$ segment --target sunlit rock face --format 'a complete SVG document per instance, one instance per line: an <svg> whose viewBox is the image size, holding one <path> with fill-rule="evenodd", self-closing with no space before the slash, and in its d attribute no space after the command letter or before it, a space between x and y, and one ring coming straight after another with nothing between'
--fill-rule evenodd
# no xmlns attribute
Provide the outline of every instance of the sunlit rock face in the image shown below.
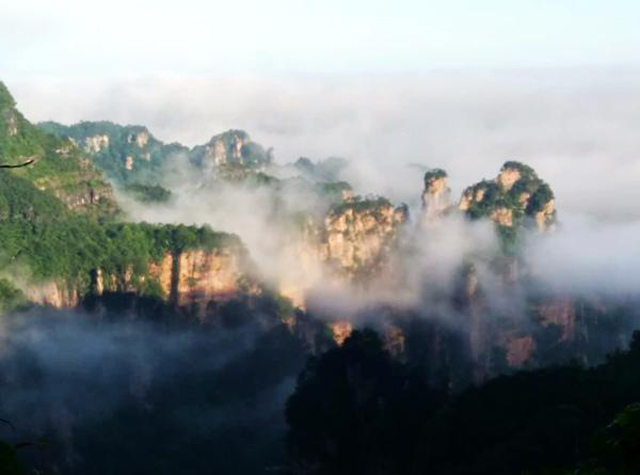
<svg viewBox="0 0 640 475"><path fill-rule="evenodd" d="M167 252L159 261L150 263L147 273L135 279L130 269L119 275L111 275L109 282L105 282L101 272L98 276L96 290L108 289L124 292L135 292L152 281L160 287L162 298L179 306L194 305L203 311L208 303L225 301L238 296L242 292L251 290L246 286L242 286L243 281L249 281L245 267L246 256L241 252L231 249L216 249L209 251L195 249L177 253Z"/></svg>
<svg viewBox="0 0 640 475"><path fill-rule="evenodd" d="M84 150L88 153L98 153L104 150L109 147L109 135L94 135L96 136L86 137L84 143Z"/></svg>
<svg viewBox="0 0 640 475"><path fill-rule="evenodd" d="M504 192L510 191L513 186L522 176L522 174L519 168L506 165L501 171L496 179L496 181L501 187Z"/></svg>
<svg viewBox="0 0 640 475"><path fill-rule="evenodd" d="M141 295L153 295L172 305L188 308L194 315L202 317L206 314L209 305L227 301L242 295L252 295L260 292L260 287L247 271L248 266L246 252L236 248L220 248L210 250L194 249L181 252L167 252L157 261L151 261L145 273L136 273L130 265L116 273L105 273L100 267L85 278L91 282L90 288L86 288L80 281L76 283L53 281L21 286L28 301L36 304L58 308L75 308L83 298L92 295L100 297L106 292L126 293Z"/></svg>
<svg viewBox="0 0 640 475"><path fill-rule="evenodd" d="M440 169L435 169L426 173L424 179L424 189L422 195L422 207L421 224L426 227L436 223L440 220L451 207L450 189L447 183L447 175L445 171Z"/></svg>
<svg viewBox="0 0 640 475"><path fill-rule="evenodd" d="M270 163L273 157L272 149L266 150L260 145L252 141L250 137L244 130L230 130L211 138L207 144L195 147L190 153L190 159L204 170L205 175L210 175L216 172L224 172L231 168L245 167L253 169L260 169Z"/></svg>
<svg viewBox="0 0 640 475"><path fill-rule="evenodd" d="M45 306L61 309L74 307L78 305L80 298L78 290L61 282L50 281L42 284L37 284L26 286L23 290L27 300L35 304Z"/></svg>
<svg viewBox="0 0 640 475"><path fill-rule="evenodd" d="M408 209L404 206L394 207L387 199L376 197L353 197L352 190L343 190L342 199L339 203L333 205L324 213L318 216L306 215L298 224L298 229L291 233L290 249L292 260L278 286L278 290L293 301L295 305L304 308L310 292L320 289L336 289L341 292L353 285L359 288L364 288L373 280L380 278L387 268L394 250L397 246L401 231L408 220Z"/></svg>
<svg viewBox="0 0 640 475"><path fill-rule="evenodd" d="M340 347L344 342L351 334L353 330L352 324L346 321L337 321L339 322L329 323L328 325L331 331L334 340Z"/></svg>
<svg viewBox="0 0 640 475"><path fill-rule="evenodd" d="M349 200L333 208L325 219L324 224L323 242L320 243L322 250L322 255L328 264L335 266L338 270L352 278L360 276L364 273L375 274L386 261L397 236L399 228L407 219L406 208L395 208L385 199L371 199L369 200Z"/></svg>

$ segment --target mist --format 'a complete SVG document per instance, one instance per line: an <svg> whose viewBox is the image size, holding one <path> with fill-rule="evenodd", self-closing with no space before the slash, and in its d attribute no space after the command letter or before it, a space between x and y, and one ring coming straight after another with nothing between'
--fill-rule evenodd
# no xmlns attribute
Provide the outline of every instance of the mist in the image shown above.
<svg viewBox="0 0 640 475"><path fill-rule="evenodd" d="M531 263L533 276L543 282L550 289L575 295L605 295L611 297L626 297L637 296L640 292L640 249L637 242L640 237L640 221L610 222L583 215L570 215L564 217L560 229L555 233L545 236L531 236L527 248L527 255Z"/></svg>
<svg viewBox="0 0 640 475"><path fill-rule="evenodd" d="M638 217L637 203L640 193L635 185L640 177L639 139L634 126L640 120L640 71L634 69L581 68L536 70L446 70L412 74L295 75L235 74L189 76L183 75L141 76L115 80L36 78L6 78L23 112L34 121L53 120L68 123L84 120L111 120L123 124L145 124L159 139L193 145L206 142L212 135L231 128L245 128L256 142L275 147L277 162L286 163L305 155L315 160L333 156L347 157L353 165L348 178L359 192L380 193L396 201L408 201L417 197L422 178L410 164L446 168L451 177L454 194L483 177L491 177L506 159L517 159L534 167L556 192L560 213L577 212L612 218Z"/></svg>
<svg viewBox="0 0 640 475"><path fill-rule="evenodd" d="M55 466L67 473L132 473L200 473L204 470L254 474L269 465L282 463L284 422L282 408L305 358L303 349L284 328L249 323L245 325L223 328L165 326L123 315L108 319L76 312L35 310L27 314L3 317L0 360L1 414L13 424L15 431L6 426L1 427L3 440L18 442L33 442L36 446L21 451L23 460L31 468Z"/></svg>

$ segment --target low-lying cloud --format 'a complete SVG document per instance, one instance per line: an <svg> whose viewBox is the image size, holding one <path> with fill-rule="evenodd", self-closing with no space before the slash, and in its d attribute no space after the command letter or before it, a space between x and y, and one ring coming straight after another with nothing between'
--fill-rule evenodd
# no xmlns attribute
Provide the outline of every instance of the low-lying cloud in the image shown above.
<svg viewBox="0 0 640 475"><path fill-rule="evenodd" d="M408 163L448 169L455 193L481 178L493 176L505 159L517 159L532 165L557 193L559 210L605 216L638 216L640 165L640 139L635 126L640 120L640 70L579 69L575 70L457 71L391 75L279 76L249 75L151 76L109 81L6 78L23 111L34 121L50 119L68 123L84 120L109 120L147 125L160 139L193 145L207 141L211 136L229 128L245 128L257 142L275 147L277 160L287 162L306 155L316 160L330 156L344 156L354 163L350 178L361 192L379 192L402 202L415 198L422 177Z"/></svg>

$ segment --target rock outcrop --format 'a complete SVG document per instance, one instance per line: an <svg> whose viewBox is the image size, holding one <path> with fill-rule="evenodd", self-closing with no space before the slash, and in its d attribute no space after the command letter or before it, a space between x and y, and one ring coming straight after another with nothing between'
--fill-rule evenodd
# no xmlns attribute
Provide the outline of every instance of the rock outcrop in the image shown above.
<svg viewBox="0 0 640 475"><path fill-rule="evenodd" d="M408 217L407 207L394 208L392 204L383 198L362 199L356 198L345 201L331 209L324 221L324 226L320 235L320 245L322 258L336 269L352 278L375 275L383 264L387 261L401 225L405 223Z"/></svg>
<svg viewBox="0 0 640 475"><path fill-rule="evenodd" d="M447 184L447 175L445 171L441 169L434 169L426 173L424 177L424 189L422 195L422 207L421 224L424 226L429 226L439 221L452 206L450 196L451 191Z"/></svg>
<svg viewBox="0 0 640 475"><path fill-rule="evenodd" d="M88 153L98 153L104 150L109 147L109 135L94 135L96 136L86 137L84 141L84 150Z"/></svg>
<svg viewBox="0 0 640 475"><path fill-rule="evenodd" d="M211 138L207 144L195 147L190 153L190 160L203 169L205 175L210 175L225 168L242 167L259 169L269 164L272 159L272 151L266 151L258 144L252 141L250 137L244 130L230 130Z"/></svg>
<svg viewBox="0 0 640 475"><path fill-rule="evenodd" d="M45 122L37 125L40 129L76 144L80 145L90 158L93 165L102 171L115 185L120 186L135 183L150 185L155 185L162 182L166 171L167 162L177 156L189 155L189 148L176 143L166 144L156 139L144 126L134 125L123 126L107 121L98 122L82 122L69 126L62 125L54 122Z"/></svg>
<svg viewBox="0 0 640 475"><path fill-rule="evenodd" d="M149 142L150 138L150 134L145 130L141 130L139 131L130 133L127 138L127 143L135 143L137 147L141 149L145 147Z"/></svg>
<svg viewBox="0 0 640 475"><path fill-rule="evenodd" d="M79 304L80 298L79 292L76 288L60 282L51 281L45 283L26 286L23 291L28 301L38 305L46 306L60 309L63 308L71 308L75 307Z"/></svg>
<svg viewBox="0 0 640 475"><path fill-rule="evenodd" d="M504 164L498 176L493 180L484 180L464 190L459 205L459 209L472 219L487 217L505 228L513 228L520 225L535 227L541 231L545 231L553 229L556 217L554 196L549 186L539 178L533 169L519 162L509 161Z"/></svg>
<svg viewBox="0 0 640 475"><path fill-rule="evenodd" d="M257 284L251 284L252 278L248 275L246 267L246 257L241 250L224 248L207 251L200 249L187 250L182 252L166 252L158 262L151 262L145 274L136 276L130 268L117 275L105 276L101 269L96 270L93 279L93 292L100 297L105 291L120 292L146 293L156 284L159 291L158 296L167 302L182 307L188 307L193 310L200 316L204 315L209 304L228 300L237 297L242 293L258 292Z"/></svg>

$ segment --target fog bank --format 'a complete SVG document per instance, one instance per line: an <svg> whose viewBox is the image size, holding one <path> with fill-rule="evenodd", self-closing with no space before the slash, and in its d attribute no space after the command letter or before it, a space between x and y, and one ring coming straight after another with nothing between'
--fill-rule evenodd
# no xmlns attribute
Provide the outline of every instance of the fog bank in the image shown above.
<svg viewBox="0 0 640 475"><path fill-rule="evenodd" d="M404 202L416 196L421 185L421 174L409 163L448 169L455 194L483 177L491 177L506 159L516 159L532 165L557 193L559 212L577 212L617 218L638 217L640 166L640 137L634 127L640 120L640 71L619 69L576 69L572 70L465 71L440 71L419 74L306 76L302 75L171 75L137 77L110 81L82 79L71 81L52 78L7 78L7 83L27 117L35 121L50 119L68 123L84 120L109 120L147 125L160 139L192 145L205 142L213 135L229 128L243 128L264 146L274 146L277 160L282 163L306 156L317 159L340 155L355 163L350 178L358 190L383 194Z"/></svg>

